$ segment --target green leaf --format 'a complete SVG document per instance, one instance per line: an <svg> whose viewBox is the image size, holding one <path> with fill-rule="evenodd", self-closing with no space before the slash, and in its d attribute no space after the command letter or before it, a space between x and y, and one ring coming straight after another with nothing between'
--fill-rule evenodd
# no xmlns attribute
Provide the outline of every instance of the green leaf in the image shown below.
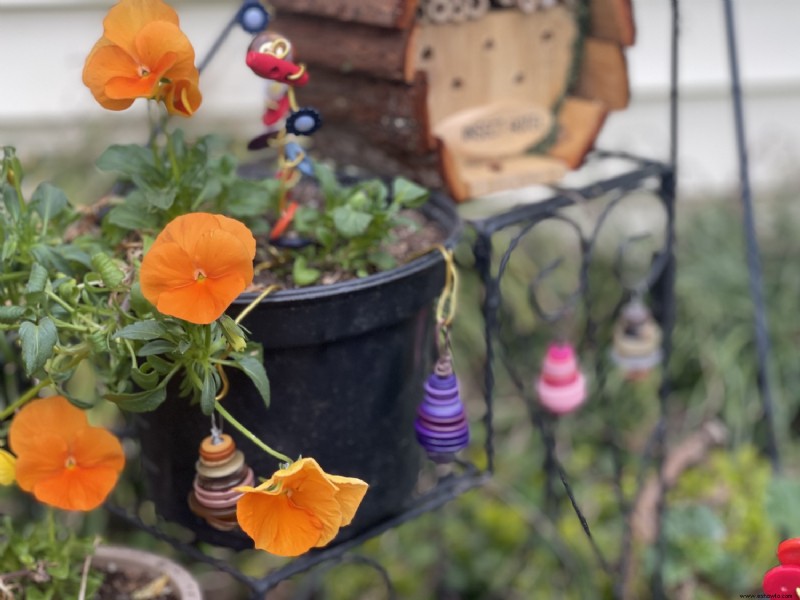
<svg viewBox="0 0 800 600"><path fill-rule="evenodd" d="M54 347L58 340L58 333L55 325L49 317L44 317L37 323L26 321L21 324L19 330L23 362L27 375L31 376L42 367L53 354Z"/></svg>
<svg viewBox="0 0 800 600"><path fill-rule="evenodd" d="M334 209L331 213L337 231L344 236L350 238L356 237L363 234L367 229L372 221L373 217L371 214L352 209L348 206L341 206Z"/></svg>
<svg viewBox="0 0 800 600"><path fill-rule="evenodd" d="M128 177L148 172L154 168L152 152L147 148L143 146L132 144L127 145L112 145L100 155L96 162L96 166L101 170L111 172L115 172Z"/></svg>
<svg viewBox="0 0 800 600"><path fill-rule="evenodd" d="M104 253L100 252L91 256L91 265L100 275L106 287L115 288L119 286L124 279L124 273L113 260L113 259Z"/></svg>
<svg viewBox="0 0 800 600"><path fill-rule="evenodd" d="M292 274L295 284L299 286L311 285L319 279L322 273L320 270L313 268L307 266L306 257L300 256L295 259L293 265Z"/></svg>
<svg viewBox="0 0 800 600"><path fill-rule="evenodd" d="M30 204L33 209L40 215L44 222L48 222L50 218L62 212L68 206L68 199L64 192L58 188L48 183L42 183L37 187L32 196Z"/></svg>
<svg viewBox="0 0 800 600"><path fill-rule="evenodd" d="M164 386L135 393L107 393L104 397L118 405L120 409L131 412L146 412L154 410L166 400L166 390Z"/></svg>
<svg viewBox="0 0 800 600"><path fill-rule="evenodd" d="M15 223L19 221L20 210L20 206L16 190L10 185L3 186L2 197L3 202L7 210L11 217L11 221Z"/></svg>
<svg viewBox="0 0 800 600"><path fill-rule="evenodd" d="M800 481L790 479L782 477L775 477L768 485L765 502L765 511L769 518L776 527L788 531L795 529L800 521L800 504L797 500L800 496Z"/></svg>
<svg viewBox="0 0 800 600"><path fill-rule="evenodd" d="M124 339L149 341L161 337L166 333L166 329L160 322L153 319L149 319L134 323L123 328L114 334L113 339Z"/></svg>
<svg viewBox="0 0 800 600"><path fill-rule="evenodd" d="M211 415L215 406L215 399L217 392L217 383L218 381L215 370L209 369L204 373L203 383L200 395L200 404L202 412L206 415Z"/></svg>
<svg viewBox="0 0 800 600"><path fill-rule="evenodd" d="M238 368L242 371L251 379L262 398L266 407L269 407L271 394L269 382L266 371L262 362L258 359L252 356L239 354L232 355Z"/></svg>
<svg viewBox="0 0 800 600"><path fill-rule="evenodd" d="M142 368L135 368L131 369L131 377L136 385L145 390L152 390L157 384L159 380L159 373L155 371L149 363L145 363Z"/></svg>
<svg viewBox="0 0 800 600"><path fill-rule="evenodd" d="M427 201L429 194L428 190L409 180L398 176L393 182L392 189L393 202L408 208L416 208L421 206Z"/></svg>
<svg viewBox="0 0 800 600"><path fill-rule="evenodd" d="M26 311L25 307L19 306L0 306L0 322L11 323L17 322L25 313Z"/></svg>
<svg viewBox="0 0 800 600"><path fill-rule="evenodd" d="M175 351L177 347L175 343L171 341L163 339L155 339L148 342L141 347L137 352L137 356L144 357L160 354L166 354Z"/></svg>
<svg viewBox="0 0 800 600"><path fill-rule="evenodd" d="M147 204L143 198L128 198L125 202L114 207L110 210L106 217L108 222L128 230L151 230L158 228L158 219L156 214L148 211Z"/></svg>
<svg viewBox="0 0 800 600"><path fill-rule="evenodd" d="M25 290L26 294L44 292L48 279L48 272L41 264L35 263L32 266L31 271Z"/></svg>
<svg viewBox="0 0 800 600"><path fill-rule="evenodd" d="M169 373L173 368L173 363L166 360L157 355L151 355L147 357L146 364L150 365L156 371L161 375L165 375Z"/></svg>

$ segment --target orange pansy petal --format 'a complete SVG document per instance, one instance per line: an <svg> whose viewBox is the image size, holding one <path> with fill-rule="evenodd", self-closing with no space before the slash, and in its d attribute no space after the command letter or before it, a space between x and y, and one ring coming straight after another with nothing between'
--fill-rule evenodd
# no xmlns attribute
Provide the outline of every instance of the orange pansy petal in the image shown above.
<svg viewBox="0 0 800 600"><path fill-rule="evenodd" d="M156 21L146 25L137 33L135 38L136 54L142 65L146 65L150 72L158 73L159 77L171 78L169 71L175 66L188 64L193 67L194 55L194 49L185 34L174 24L162 21Z"/></svg>
<svg viewBox="0 0 800 600"><path fill-rule="evenodd" d="M38 438L46 434L50 434L63 440L68 440L68 432L75 432L89 426L85 412L71 404L67 399L61 396L53 396L46 398L36 399L26 404L14 417L9 432L9 443L13 452L19 456L28 449L35 449L41 446Z"/></svg>
<svg viewBox="0 0 800 600"><path fill-rule="evenodd" d="M359 479L334 475L327 475L328 479L338 488L336 498L339 503L342 515L342 519L341 526L345 526L350 524L369 487L367 483Z"/></svg>
<svg viewBox="0 0 800 600"><path fill-rule="evenodd" d="M200 238L209 230L221 229L235 236L245 247L251 259L254 257L256 244L254 237L248 228L238 220L222 215L200 212L186 214L170 222L158 236L154 245L162 241L173 241L177 243L191 254Z"/></svg>
<svg viewBox="0 0 800 600"><path fill-rule="evenodd" d="M111 99L106 92L106 86L111 79L118 78L138 78L138 65L130 55L120 48L109 44L107 40L101 39L95 46L86 61L83 72L83 81L98 102L105 108L112 110L121 110L131 105L133 101L133 97L122 99Z"/></svg>
<svg viewBox="0 0 800 600"><path fill-rule="evenodd" d="M159 77L154 74L144 77L118 77L110 79L107 83L104 90L107 97L112 100L132 100L138 98L149 98L154 97L157 93L159 85Z"/></svg>
<svg viewBox="0 0 800 600"><path fill-rule="evenodd" d="M118 438L110 432L102 428L96 427L90 427L76 433L71 445L71 451L77 465L82 469L100 469L120 473L125 465L125 457L123 448Z"/></svg>
<svg viewBox="0 0 800 600"><path fill-rule="evenodd" d="M31 444L17 451L17 457L15 473L18 484L24 491L32 491L38 482L56 477L65 470L66 462L69 456L69 442L61 435L51 432L43 428L38 434L35 444Z"/></svg>
<svg viewBox="0 0 800 600"><path fill-rule="evenodd" d="M169 113L188 117L194 114L199 107L202 101L202 96L196 84L187 79L181 79L165 86L162 91L166 108Z"/></svg>
<svg viewBox="0 0 800 600"><path fill-rule="evenodd" d="M104 28L104 36L113 42L132 54L135 52L135 42L136 34L146 25L154 21L165 21L179 26L179 19L177 13L168 5L160 0L122 0L109 10L103 22Z"/></svg>
<svg viewBox="0 0 800 600"><path fill-rule="evenodd" d="M113 489L118 479L118 472L112 469L106 468L83 469L79 467L71 469L63 469L51 477L41 479L33 487L32 491L37 500L46 504L65 510L88 511L98 507Z"/></svg>
<svg viewBox="0 0 800 600"><path fill-rule="evenodd" d="M281 556L297 556L307 551L318 543L322 529L322 523L316 515L295 505L285 494L274 494L267 492L252 491L244 494L237 504L237 520L243 531L253 539L256 548Z"/></svg>
<svg viewBox="0 0 800 600"><path fill-rule="evenodd" d="M207 231L199 238L192 255L194 263L209 279L216 279L236 275L242 279L245 286L252 282L253 272L253 261L247 250L238 238L232 234L221 229Z"/></svg>
<svg viewBox="0 0 800 600"><path fill-rule="evenodd" d="M323 523L320 538L315 545L325 545L335 537L339 530L342 519L342 513L338 502L335 497L337 490L334 484L329 481L325 473L314 459L304 458L292 464L289 469L279 471L272 476L274 480L281 483L282 490L291 492L291 499L294 504L313 513Z"/></svg>
<svg viewBox="0 0 800 600"><path fill-rule="evenodd" d="M245 287L240 277L232 276L216 281L209 279L186 286L165 291L160 294L156 306L159 311L163 314L175 317L197 324L207 324L211 323L221 316L231 303Z"/></svg>
<svg viewBox="0 0 800 600"><path fill-rule="evenodd" d="M164 242L160 244L157 240L143 258L140 270L140 284L142 293L146 299L157 306L161 293L194 284L196 280L195 267L188 253L178 244L174 242Z"/></svg>

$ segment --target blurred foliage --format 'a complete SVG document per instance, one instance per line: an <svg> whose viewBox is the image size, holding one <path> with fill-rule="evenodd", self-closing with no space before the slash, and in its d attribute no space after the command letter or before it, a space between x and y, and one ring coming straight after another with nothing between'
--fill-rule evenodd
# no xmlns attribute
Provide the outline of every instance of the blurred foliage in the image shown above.
<svg viewBox="0 0 800 600"><path fill-rule="evenodd" d="M577 308L563 323L543 323L530 308L531 281L558 256L565 256L540 291L547 311L567 296L576 283L574 236L542 226L543 231L524 239L503 280L503 303L497 351L506 354L496 365L496 423L497 471L490 484L366 544L362 553L386 566L400 598L472 599L611 598L622 589L617 567L625 528L621 507L628 508L642 479L653 475L642 459L645 442L658 417L658 376L634 384L621 378L607 360L611 322L626 294L612 274L617 248L609 243L595 252L589 272L591 303ZM687 207L677 226L677 316L670 367L672 387L667 399L668 447L673 448L704 423L717 418L728 430L727 442L684 470L666 499L663 557L641 540L634 541L628 588L631 597L648 598L657 566L671 598L726 599L745 593L759 593L762 574L777 563L774 553L781 538L800 535L800 484L791 472L775 478L765 451L767 435L757 384L752 300L749 293L741 221L735 200L726 197ZM764 208L760 227L763 273L773 352L770 379L778 414L779 439L788 465L794 464L799 401L789 391L797 387L800 374L795 352L800 322L795 316L800 289L800 239L794 234L798 221L788 196ZM592 396L581 412L556 422L537 411L531 388L547 342L561 332L581 341L581 361L591 378ZM467 244L457 252L463 271L460 309L454 333L456 363L480 444L483 407L481 369L485 355L482 318L467 299L483 298ZM350 564L327 572L316 599L385 598L385 588L373 570ZM557 477L548 484L541 430L531 425L531 416L553 433L559 458L597 544L611 568L603 571ZM651 245L657 248L663 224L656 215ZM651 259L653 249L638 244L639 262ZM587 309L598 326L587 328Z"/></svg>

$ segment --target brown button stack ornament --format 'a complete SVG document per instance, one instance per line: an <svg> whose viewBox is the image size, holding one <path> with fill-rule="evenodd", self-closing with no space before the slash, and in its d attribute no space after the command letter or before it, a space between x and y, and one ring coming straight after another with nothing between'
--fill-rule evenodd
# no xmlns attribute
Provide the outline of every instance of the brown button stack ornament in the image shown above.
<svg viewBox="0 0 800 600"><path fill-rule="evenodd" d="M215 431L203 440L200 446L200 457L196 464L196 476L194 480L193 490L189 494L189 506L192 511L215 528L224 531L229 531L238 527L236 516L236 504L242 494L234 489L243 485L248 486L253 485L254 477L252 469L245 464L243 453L237 449L233 440L230 436Z"/></svg>

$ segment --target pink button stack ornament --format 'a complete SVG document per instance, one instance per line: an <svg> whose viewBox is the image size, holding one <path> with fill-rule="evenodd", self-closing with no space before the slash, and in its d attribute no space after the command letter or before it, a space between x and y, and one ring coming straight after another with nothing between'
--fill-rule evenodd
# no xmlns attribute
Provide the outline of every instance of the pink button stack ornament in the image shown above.
<svg viewBox="0 0 800 600"><path fill-rule="evenodd" d="M559 415L570 413L583 404L586 398L586 380L579 367L575 352L571 344L565 343L553 343L548 346L541 372L536 382L536 390L541 404L552 413Z"/></svg>

